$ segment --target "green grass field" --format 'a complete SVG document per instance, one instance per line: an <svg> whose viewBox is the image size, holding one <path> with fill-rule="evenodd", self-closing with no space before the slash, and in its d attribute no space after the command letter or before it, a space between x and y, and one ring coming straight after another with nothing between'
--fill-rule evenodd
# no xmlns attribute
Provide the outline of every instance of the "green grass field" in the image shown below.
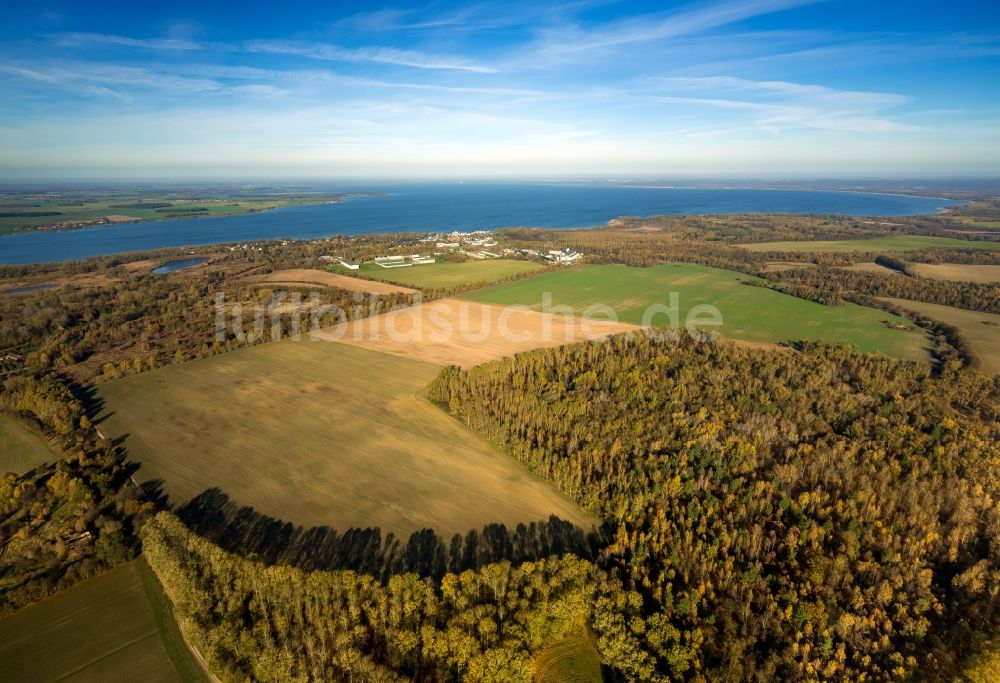
<svg viewBox="0 0 1000 683"><path fill-rule="evenodd" d="M11 472L19 474L25 473L41 463L54 460L58 457L45 442L43 438L29 429L14 418L6 415L0 415L0 474Z"/></svg>
<svg viewBox="0 0 1000 683"><path fill-rule="evenodd" d="M581 630L546 648L535 657L535 680L539 683L601 683L603 679L601 667L601 660L592 637L583 626Z"/></svg>
<svg viewBox="0 0 1000 683"><path fill-rule="evenodd" d="M143 560L139 559L128 564L92 578L0 620L0 675L7 683L67 680L114 682L145 681L205 681L209 680L185 644L155 576Z"/></svg>
<svg viewBox="0 0 1000 683"><path fill-rule="evenodd" d="M431 264L386 269L373 263L363 264L357 272L338 266L333 267L334 272L350 274L359 272L369 277L421 289L458 287L482 283L487 284L514 275L545 270L545 266L539 263L505 259L492 259L461 262L438 262Z"/></svg>
<svg viewBox="0 0 1000 683"><path fill-rule="evenodd" d="M831 343L848 342L867 352L877 351L889 356L904 359L926 359L931 343L924 332L889 329L880 322L886 320L905 325L909 322L882 311L850 304L829 307L760 287L744 285L740 280L753 279L743 273L689 264L672 264L648 268L615 265L586 265L467 293L462 298L487 303L528 306L542 311L543 292L551 293L553 305L569 306L578 316L597 303L609 306L617 313L619 321L641 324L648 307L653 304L668 304L671 291L679 294L679 319L682 326L691 307L702 304L715 306L723 316L724 326L716 328L705 328L733 338L756 342L815 340ZM668 324L667 316L660 314L651 321L655 325Z"/></svg>
<svg viewBox="0 0 1000 683"><path fill-rule="evenodd" d="M769 242L737 245L750 251L761 252L773 251L784 252L821 252L825 253L863 251L907 251L926 248L959 248L989 250L1000 250L1000 241L975 241L926 236L900 236L882 238L850 240Z"/></svg>
<svg viewBox="0 0 1000 683"><path fill-rule="evenodd" d="M1000 373L1000 315L966 310L948 306L886 297L885 300L933 319L956 327L963 333L981 363L981 370L990 373Z"/></svg>
<svg viewBox="0 0 1000 683"><path fill-rule="evenodd" d="M570 500L423 398L425 389L440 370L440 366L333 342L284 340L102 384L98 389L109 418L100 425L107 435L125 435L129 456L141 463L138 480L161 480L172 501L180 504L211 487L219 487L238 503L251 506L261 513L303 525L327 525L342 531L349 527L379 527L401 536L427 527L448 535L499 521L509 525L546 519L551 513L589 528L593 521Z"/></svg>

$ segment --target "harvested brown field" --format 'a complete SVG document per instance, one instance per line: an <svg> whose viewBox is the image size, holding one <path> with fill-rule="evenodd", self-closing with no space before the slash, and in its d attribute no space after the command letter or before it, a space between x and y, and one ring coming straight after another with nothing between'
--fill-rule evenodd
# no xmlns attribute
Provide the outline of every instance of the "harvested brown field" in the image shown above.
<svg viewBox="0 0 1000 683"><path fill-rule="evenodd" d="M416 293L417 290L401 286L376 281L372 281L315 269L287 269L252 278L256 281L271 282L278 284L293 284L321 285L346 290L386 295L396 293Z"/></svg>
<svg viewBox="0 0 1000 683"><path fill-rule="evenodd" d="M352 527L377 527L403 536L429 527L446 537L495 522L514 526L557 516L588 529L597 522L563 494L427 400L424 391L442 368L434 365L345 344L283 340L148 372L101 384L98 393L105 406L100 429L111 438L123 437L131 459L139 463L138 481L157 481L172 503L180 505L210 488L220 488L238 504L250 506L260 513L305 526L326 525L343 532Z"/></svg>
<svg viewBox="0 0 1000 683"><path fill-rule="evenodd" d="M935 279L983 283L1000 282L1000 265L980 265L944 263L942 264L912 264L912 266L920 276Z"/></svg>
<svg viewBox="0 0 1000 683"><path fill-rule="evenodd" d="M898 271L873 262L865 262L861 263L855 263L842 269L849 270L867 272L879 274L886 274L890 275L894 274L901 275Z"/></svg>
<svg viewBox="0 0 1000 683"><path fill-rule="evenodd" d="M455 299L442 299L360 320L344 323L313 334L319 338L359 346L382 352L437 364L469 367L523 351L594 339L602 339L612 334L641 329L637 325L531 311L523 307L490 305Z"/></svg>
<svg viewBox="0 0 1000 683"><path fill-rule="evenodd" d="M769 262L765 264L764 269L765 272L778 272L800 268L810 268L815 267L815 263L804 262L806 263L783 261L777 261L775 262Z"/></svg>
<svg viewBox="0 0 1000 683"><path fill-rule="evenodd" d="M145 259L143 260L133 261L122 264L122 268L128 271L133 272L144 270L150 270L159 265L159 261L152 259Z"/></svg>

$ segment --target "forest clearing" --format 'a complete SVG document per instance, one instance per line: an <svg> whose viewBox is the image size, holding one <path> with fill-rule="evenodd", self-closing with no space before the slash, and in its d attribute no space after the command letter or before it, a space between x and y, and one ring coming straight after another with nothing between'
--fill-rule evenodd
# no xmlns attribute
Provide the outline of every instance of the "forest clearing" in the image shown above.
<svg viewBox="0 0 1000 683"><path fill-rule="evenodd" d="M40 435L30 429L13 416L0 414L0 474L8 472L23 473L43 462L57 459L58 457Z"/></svg>
<svg viewBox="0 0 1000 683"><path fill-rule="evenodd" d="M981 369L987 372L1000 373L1000 315L985 312L973 311L937 304L885 297L883 300L958 328L963 334L982 365Z"/></svg>
<svg viewBox="0 0 1000 683"><path fill-rule="evenodd" d="M142 481L159 481L173 503L181 504L216 486L239 504L252 506L259 513L305 526L329 526L339 530L375 527L401 535L429 528L444 534L461 533L494 522L516 525L557 516L589 529L594 520L564 496L426 400L423 392L440 370L440 366L344 344L284 340L105 383L98 390L105 409L101 429L110 436L125 436L130 457L141 463Z"/></svg>
<svg viewBox="0 0 1000 683"><path fill-rule="evenodd" d="M945 280L984 283L1000 283L1000 265L984 264L965 264L947 263L933 264L915 263L910 266L922 277Z"/></svg>

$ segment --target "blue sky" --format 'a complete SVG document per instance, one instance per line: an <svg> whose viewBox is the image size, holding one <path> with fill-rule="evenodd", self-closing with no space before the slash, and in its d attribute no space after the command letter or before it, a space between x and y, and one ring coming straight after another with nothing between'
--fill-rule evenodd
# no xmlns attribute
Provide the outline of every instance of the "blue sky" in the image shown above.
<svg viewBox="0 0 1000 683"><path fill-rule="evenodd" d="M552 2L378 4L360 3L163 3L42 3L6 5L0 46L0 176L13 179L44 177L475 177L480 176L831 177L1000 175L1000 2L729 0L687 3L568 0Z"/></svg>

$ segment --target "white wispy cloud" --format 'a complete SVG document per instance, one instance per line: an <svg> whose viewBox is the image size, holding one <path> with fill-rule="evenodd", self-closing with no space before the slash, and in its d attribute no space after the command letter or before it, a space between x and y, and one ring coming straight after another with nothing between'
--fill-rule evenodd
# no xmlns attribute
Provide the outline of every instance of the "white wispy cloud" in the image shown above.
<svg viewBox="0 0 1000 683"><path fill-rule="evenodd" d="M208 50L220 52L242 51L246 52L297 56L324 61L368 62L436 70L450 70L480 73L495 73L497 69L488 65L480 64L459 55L443 55L379 46L344 47L328 43L300 41L259 39L230 44L171 38L140 38L111 34L68 32L44 36L63 47L84 46L94 46L98 47L117 46L145 50L168 51L191 51Z"/></svg>
<svg viewBox="0 0 1000 683"><path fill-rule="evenodd" d="M2 72L59 87L72 89L84 84L100 84L106 86L119 86L151 89L161 93L188 94L208 92L223 89L223 84L209 79L191 78L156 72L145 68L122 66L106 63L95 63L79 61L21 65L9 63L0 66Z"/></svg>
<svg viewBox="0 0 1000 683"><path fill-rule="evenodd" d="M890 93L837 89L819 85L776 80L754 80L731 76L710 76L708 77L666 77L658 80L666 85L679 89L725 91L732 92L737 91L761 93L779 98L805 98L815 101L825 101L836 104L841 107L856 107L868 109L882 109L900 105L911 101L908 96Z"/></svg>
<svg viewBox="0 0 1000 683"><path fill-rule="evenodd" d="M755 17L814 3L821 0L729 0L725 2L697 6L677 12L662 12L627 18L589 27L570 26L543 31L539 51L549 56L566 55L599 49L669 39L703 32Z"/></svg>
<svg viewBox="0 0 1000 683"><path fill-rule="evenodd" d="M725 109L746 112L760 129L775 133L791 128L808 128L857 133L884 133L917 131L922 128L885 115L885 111L910 102L910 98L899 94L835 89L825 86L784 81L759 81L730 76L707 77L668 77L655 80L666 88L668 94L658 94L651 96L657 102L691 107ZM713 96L693 96L691 92L709 94ZM733 97L739 93L743 98Z"/></svg>
<svg viewBox="0 0 1000 683"><path fill-rule="evenodd" d="M564 2L534 2L478 3L436 14L432 14L414 9L383 8L378 10L356 13L337 22L337 26L372 32L413 31L478 31L525 25L555 17L567 15L600 5L612 4L618 0L571 0Z"/></svg>
<svg viewBox="0 0 1000 683"><path fill-rule="evenodd" d="M912 34L908 35L867 33L869 34L840 34L818 35L799 46L773 45L754 54L744 54L732 56L714 56L707 50L701 53L701 60L694 68L701 73L724 72L735 70L778 70L833 67L840 70L870 65L884 68L888 64L912 63L991 58L1000 56L1000 35L988 34ZM759 34L747 36L731 36L730 40L738 42L760 38Z"/></svg>
<svg viewBox="0 0 1000 683"><path fill-rule="evenodd" d="M77 32L49 34L46 36L58 44L66 46L94 45L103 46L118 46L154 50L181 51L202 50L207 46L203 43L187 39L165 38L137 38L112 34L108 34Z"/></svg>
<svg viewBox="0 0 1000 683"><path fill-rule="evenodd" d="M487 65L477 63L460 56L430 54L417 51L383 47L370 47L346 48L331 44L299 41L271 40L255 40L244 43L242 47L245 51L259 53L291 55L320 60L354 62L369 62L436 70L450 70L480 73L496 73L497 69Z"/></svg>
<svg viewBox="0 0 1000 683"><path fill-rule="evenodd" d="M68 91L75 94L103 98L108 97L125 102L132 102L131 98L110 88L82 83L74 79L66 78L64 74L50 72L44 69L32 68L9 64L0 64L0 73Z"/></svg>

